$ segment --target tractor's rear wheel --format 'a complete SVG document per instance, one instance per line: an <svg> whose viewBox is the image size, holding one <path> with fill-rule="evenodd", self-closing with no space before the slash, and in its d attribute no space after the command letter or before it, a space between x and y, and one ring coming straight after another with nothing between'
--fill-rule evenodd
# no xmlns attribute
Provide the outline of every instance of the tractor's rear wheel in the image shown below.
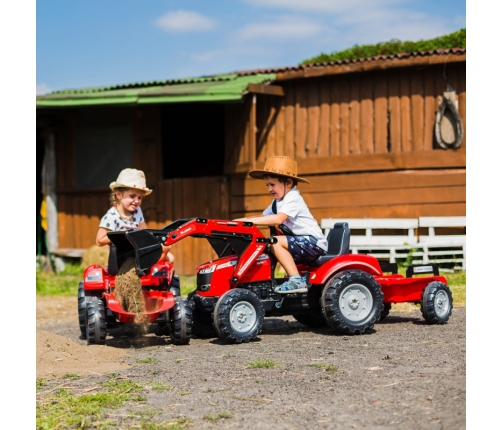
<svg viewBox="0 0 502 430"><path fill-rule="evenodd" d="M255 294L245 289L237 288L228 291L220 297L215 306L213 317L214 326L218 337L230 343L246 343L256 338L262 329L265 313L263 305Z"/></svg>
<svg viewBox="0 0 502 430"><path fill-rule="evenodd" d="M426 286L422 294L421 311L424 319L430 324L445 324L451 315L453 304L453 300L451 292L448 286L442 282L438 281L433 281Z"/></svg>
<svg viewBox="0 0 502 430"><path fill-rule="evenodd" d="M169 310L170 324L170 334L172 343L176 345L188 345L191 339L192 325L192 312L187 299L178 296L174 298L175 302L174 306Z"/></svg>
<svg viewBox="0 0 502 430"><path fill-rule="evenodd" d="M78 287L78 316L79 326L81 334L81 339L86 339L86 300L83 282L84 281L80 281Z"/></svg>
<svg viewBox="0 0 502 430"><path fill-rule="evenodd" d="M372 329L375 323L380 317L383 307L383 295L380 286L372 276L367 273L360 270L347 270L339 273L329 280L323 290L321 298L321 305L322 311L330 327L334 328L339 333L352 335L357 334L362 334Z"/></svg>
<svg viewBox="0 0 502 430"><path fill-rule="evenodd" d="M321 309L311 311L309 314L301 314L293 315L294 319L304 325L312 328L325 327L328 325L322 313Z"/></svg>
<svg viewBox="0 0 502 430"><path fill-rule="evenodd" d="M391 307L391 303L384 303L384 305L381 313L380 314L379 321L381 321L383 320L389 315Z"/></svg>
<svg viewBox="0 0 502 430"><path fill-rule="evenodd" d="M103 301L97 297L94 296L89 298L86 303L86 337L89 344L104 344L107 332L107 328L105 307Z"/></svg>

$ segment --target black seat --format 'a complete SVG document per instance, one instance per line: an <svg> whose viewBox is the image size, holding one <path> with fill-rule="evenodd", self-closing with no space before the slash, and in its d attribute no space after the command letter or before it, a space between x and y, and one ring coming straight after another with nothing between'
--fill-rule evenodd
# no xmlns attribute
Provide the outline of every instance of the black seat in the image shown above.
<svg viewBox="0 0 502 430"><path fill-rule="evenodd" d="M328 245L328 250L326 255L318 257L318 258L307 264L316 267L320 266L331 259L337 256L350 253L350 229L347 222L337 222L330 231L327 237Z"/></svg>
<svg viewBox="0 0 502 430"><path fill-rule="evenodd" d="M118 271L118 266L117 255L116 246L110 243L109 248L109 254L107 270L108 274L112 276L116 275Z"/></svg>

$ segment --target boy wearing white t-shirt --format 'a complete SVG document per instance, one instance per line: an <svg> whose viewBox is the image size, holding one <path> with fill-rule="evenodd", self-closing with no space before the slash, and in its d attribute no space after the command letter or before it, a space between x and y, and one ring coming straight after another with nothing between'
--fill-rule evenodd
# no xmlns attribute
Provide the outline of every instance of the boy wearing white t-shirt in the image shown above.
<svg viewBox="0 0 502 430"><path fill-rule="evenodd" d="M269 226L278 226L286 234L277 236L278 242L272 245L272 251L289 276L288 281L277 287L275 291L281 293L298 293L307 291L305 278L300 277L296 264L312 261L318 257L326 254L328 247L328 243L317 222L313 217L295 185L299 182L310 183L305 179L297 176L297 165L294 159L284 156L267 157L264 170L253 170L249 172L250 177L263 180L274 200L263 212L262 216L258 216L238 219L235 221L247 221L252 222L256 225Z"/></svg>

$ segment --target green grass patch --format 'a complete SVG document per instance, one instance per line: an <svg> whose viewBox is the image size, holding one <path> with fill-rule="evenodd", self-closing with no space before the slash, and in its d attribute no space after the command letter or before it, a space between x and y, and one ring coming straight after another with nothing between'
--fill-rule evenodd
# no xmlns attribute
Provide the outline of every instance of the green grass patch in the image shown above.
<svg viewBox="0 0 502 430"><path fill-rule="evenodd" d="M137 358L136 363L147 364L156 364L160 363L160 360L153 358L148 357L146 358L138 359Z"/></svg>
<svg viewBox="0 0 502 430"><path fill-rule="evenodd" d="M303 61L299 64L304 64L324 62L350 60L381 55L390 55L402 53L408 53L432 50L437 49L462 48L466 48L466 29L463 28L456 31L439 37L415 42L411 41L401 41L397 39L370 45L355 45L351 48L329 54L323 53Z"/></svg>
<svg viewBox="0 0 502 430"><path fill-rule="evenodd" d="M62 376L62 379L69 379L76 380L80 379L80 376L78 374L72 373L67 373Z"/></svg>
<svg viewBox="0 0 502 430"><path fill-rule="evenodd" d="M41 378L37 378L36 381L36 390L37 392L41 390L47 385L47 381L45 379Z"/></svg>
<svg viewBox="0 0 502 430"><path fill-rule="evenodd" d="M151 383L151 388L156 391L162 392L163 391L169 391L173 389L175 387L171 386L167 386L159 382L155 382L155 381Z"/></svg>
<svg viewBox="0 0 502 430"><path fill-rule="evenodd" d="M261 360L263 361L258 360L254 360L246 363L245 367L249 369L261 368L265 368L274 367L278 365L279 364L271 360Z"/></svg>
<svg viewBox="0 0 502 430"><path fill-rule="evenodd" d="M43 271L37 268L36 273L36 294L46 296L50 295L67 296L76 296L78 291L78 284L83 278L83 270L80 265L70 264L66 264L64 271L58 273L47 271Z"/></svg>
<svg viewBox="0 0 502 430"><path fill-rule="evenodd" d="M222 419L228 419L233 417L233 413L225 412L218 412L220 413L212 414L208 413L203 416L203 419L207 421L211 421L213 422L218 421Z"/></svg>
<svg viewBox="0 0 502 430"><path fill-rule="evenodd" d="M180 292L182 296L186 297L188 294L196 289L196 276L180 276L180 284L181 290Z"/></svg>
<svg viewBox="0 0 502 430"><path fill-rule="evenodd" d="M337 372L339 367L331 364L317 363L307 364L308 367L314 367L319 369L323 369L327 372L333 373Z"/></svg>
<svg viewBox="0 0 502 430"><path fill-rule="evenodd" d="M52 394L46 396L37 401L36 414L36 429L71 428L79 427L84 428L109 428L113 421L105 420L101 420L105 408L115 409L122 406L125 401L142 401L146 400L144 396L136 394L144 387L129 380L119 380L112 379L101 384L102 387L105 391L92 394L86 394L77 396L64 389L57 390Z"/></svg>
<svg viewBox="0 0 502 430"><path fill-rule="evenodd" d="M190 392L186 391L182 391L178 393L178 395L183 396L189 395L192 393Z"/></svg>

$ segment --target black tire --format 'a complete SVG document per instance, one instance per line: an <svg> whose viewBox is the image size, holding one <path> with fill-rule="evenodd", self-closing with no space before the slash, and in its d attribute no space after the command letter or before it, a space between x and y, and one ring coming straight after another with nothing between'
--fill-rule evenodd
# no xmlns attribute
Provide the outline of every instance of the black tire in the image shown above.
<svg viewBox="0 0 502 430"><path fill-rule="evenodd" d="M155 332L154 330L155 335L160 336L166 336L170 335L170 330L169 317L168 312L164 312L160 313L156 321L157 322L157 326Z"/></svg>
<svg viewBox="0 0 502 430"><path fill-rule="evenodd" d="M422 294L421 305L421 310L423 318L430 324L445 324L451 315L453 306L453 300L451 292L448 286L442 282L438 281L433 281L426 286Z"/></svg>
<svg viewBox="0 0 502 430"><path fill-rule="evenodd" d="M172 343L176 345L188 345L191 339L192 325L192 312L187 299L180 297L174 297L175 303L172 309L169 310L170 326L170 334Z"/></svg>
<svg viewBox="0 0 502 430"><path fill-rule="evenodd" d="M217 337L216 331L213 325L213 320L210 312L203 311L196 307L194 300L192 298L197 291L192 291L188 296L189 303L192 310L192 334L200 338L212 338Z"/></svg>
<svg viewBox="0 0 502 430"><path fill-rule="evenodd" d="M78 288L78 316L79 326L81 334L81 338L86 339L86 300L84 288L83 281L80 281Z"/></svg>
<svg viewBox="0 0 502 430"><path fill-rule="evenodd" d="M295 320L306 326L313 328L326 327L328 325L320 309L315 310L308 314L304 314L292 315Z"/></svg>
<svg viewBox="0 0 502 430"><path fill-rule="evenodd" d="M228 291L220 297L215 306L213 314L213 321L217 336L229 343L246 343L256 338L262 329L265 315L265 311L262 303L254 293L244 289L237 288Z"/></svg>
<svg viewBox="0 0 502 430"><path fill-rule="evenodd" d="M383 307L383 294L380 286L372 276L367 273L360 270L346 270L337 274L327 282L323 290L321 298L321 306L323 314L329 326L339 333L352 335L357 334L362 334L372 329L375 323L380 317Z"/></svg>
<svg viewBox="0 0 502 430"><path fill-rule="evenodd" d="M382 311L380 314L379 321L381 321L385 319L389 314L391 307L391 303L385 303L384 302Z"/></svg>
<svg viewBox="0 0 502 430"><path fill-rule="evenodd" d="M102 300L96 297L89 297L86 303L86 337L89 344L104 344L107 332L106 314L104 304Z"/></svg>

